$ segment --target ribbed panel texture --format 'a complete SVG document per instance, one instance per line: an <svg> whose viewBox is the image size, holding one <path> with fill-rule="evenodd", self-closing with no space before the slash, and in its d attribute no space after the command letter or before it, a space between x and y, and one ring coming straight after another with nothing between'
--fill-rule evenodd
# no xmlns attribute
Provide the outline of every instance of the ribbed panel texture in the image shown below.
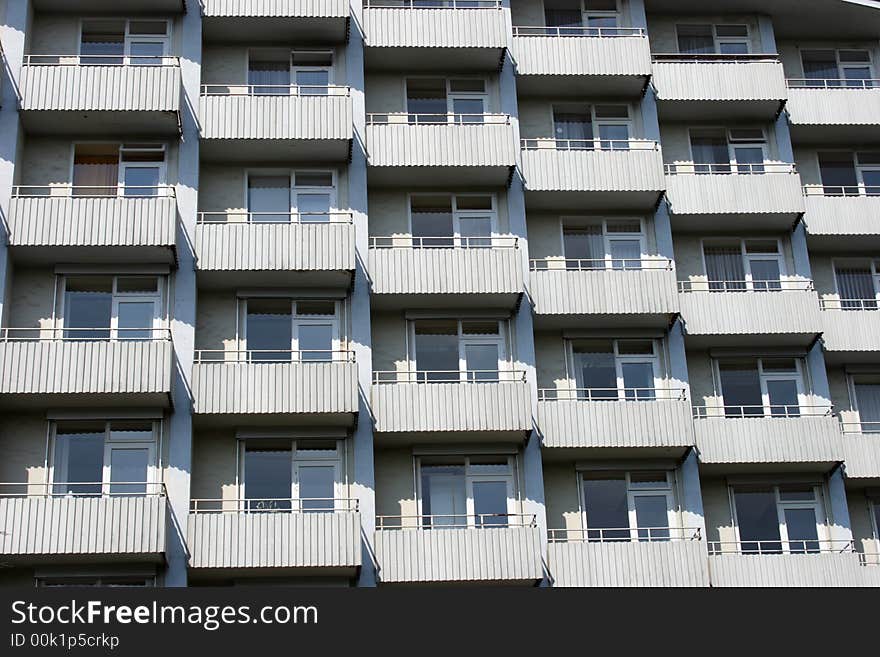
<svg viewBox="0 0 880 657"><path fill-rule="evenodd" d="M880 197L876 196L813 196L807 195L805 199L807 213L805 218L808 233L812 235L880 235Z"/></svg>
<svg viewBox="0 0 880 657"><path fill-rule="evenodd" d="M535 304L535 313L540 315L613 314L668 314L678 310L678 297L674 272L662 270L628 271L575 271L555 270L534 271L530 272L530 292Z"/></svg>
<svg viewBox="0 0 880 657"><path fill-rule="evenodd" d="M600 150L558 150L548 149L522 150L522 164L526 190L531 191L661 191L666 187L663 171L661 152L657 150L630 150L626 151Z"/></svg>
<svg viewBox="0 0 880 657"><path fill-rule="evenodd" d="M759 175L667 175L666 186L668 199L673 213L681 215L722 214L797 214L805 211L800 176L796 174L773 174Z"/></svg>
<svg viewBox="0 0 880 657"><path fill-rule="evenodd" d="M852 587L868 585L866 575L870 569L860 565L856 553L836 554L787 554L753 555L733 554L711 555L708 560L712 585L718 587Z"/></svg>
<svg viewBox="0 0 880 657"><path fill-rule="evenodd" d="M313 17L346 18L349 14L349 0L203 0L203 15L208 18L215 17L246 17L250 16L269 17Z"/></svg>
<svg viewBox="0 0 880 657"><path fill-rule="evenodd" d="M512 53L518 75L646 76L651 75L651 59L648 39L644 37L587 38L562 38L534 36L515 36L512 42Z"/></svg>
<svg viewBox="0 0 880 657"><path fill-rule="evenodd" d="M686 540L662 542L588 542L550 543L548 547L549 570L555 587L704 587L709 586L709 576L706 558L706 546L703 541Z"/></svg>
<svg viewBox="0 0 880 657"><path fill-rule="evenodd" d="M419 294L423 293L454 294L517 294L523 291L523 281L520 250L514 248L492 249L432 249L380 248L369 250L369 269L372 279L372 292L378 294Z"/></svg>
<svg viewBox="0 0 880 657"><path fill-rule="evenodd" d="M875 126L880 124L880 89L789 89L786 107L791 123L796 126L819 125L830 125L843 126L852 125Z"/></svg>
<svg viewBox="0 0 880 657"><path fill-rule="evenodd" d="M191 555L189 564L191 568L332 567L357 567L361 565L360 515L356 512L328 513L198 513L188 515L187 542Z"/></svg>
<svg viewBox="0 0 880 657"><path fill-rule="evenodd" d="M715 100L738 101L780 101L787 98L788 91L785 81L782 64L778 62L657 62L653 64L653 83L657 91L658 99L662 101L677 100L682 101Z"/></svg>
<svg viewBox="0 0 880 657"><path fill-rule="evenodd" d="M382 530L375 533L375 544L379 567L379 579L383 582L435 582L458 581L536 581L542 578L540 538L537 527L512 527L508 528L408 530Z"/></svg>
<svg viewBox="0 0 880 657"><path fill-rule="evenodd" d="M538 425L543 436L543 447L686 447L694 444L693 427L690 404L686 401L665 400L652 402L624 401L564 401L538 402Z"/></svg>
<svg viewBox="0 0 880 657"><path fill-rule="evenodd" d="M357 411L357 372L355 363L198 363L193 366L193 389L195 413L246 414L289 413L353 413Z"/></svg>
<svg viewBox="0 0 880 657"><path fill-rule="evenodd" d="M419 9L364 8L365 39L367 47L429 47L506 48L508 29L504 11L500 9Z"/></svg>
<svg viewBox="0 0 880 657"><path fill-rule="evenodd" d="M344 140L351 139L353 134L351 100L349 96L258 96L236 95L202 95L199 103L203 137L207 139L329 139Z"/></svg>
<svg viewBox="0 0 880 657"><path fill-rule="evenodd" d="M200 270L267 271L291 270L296 271L336 271L355 270L354 230L352 224L287 224L209 223L196 226L196 248L198 256L198 266Z"/></svg>
<svg viewBox="0 0 880 657"><path fill-rule="evenodd" d="M821 333L822 327L817 294L812 291L787 290L774 292L695 292L678 295L686 332L690 335L798 334Z"/></svg>
<svg viewBox="0 0 880 657"><path fill-rule="evenodd" d="M503 382L499 383L477 383L381 384L372 386L372 399L377 431L384 432L434 431L527 431L532 428L531 399L527 384L523 382Z"/></svg>
<svg viewBox="0 0 880 657"><path fill-rule="evenodd" d="M141 497L111 497L101 498L79 497L12 497L0 499L0 555L57 555L61 556L88 555L94 556L132 554L157 556L165 552L166 499L159 496Z"/></svg>
<svg viewBox="0 0 880 657"><path fill-rule="evenodd" d="M184 12L186 0L75 0L76 7L79 11L114 12L118 15L128 12ZM72 0L32 0L33 8L40 11L70 11ZM197 4L199 0L188 0L190 4Z"/></svg>
<svg viewBox="0 0 880 657"><path fill-rule="evenodd" d="M367 141L370 166L513 166L516 161L512 128L509 124L452 125L375 124L367 126Z"/></svg>
<svg viewBox="0 0 880 657"><path fill-rule="evenodd" d="M709 464L752 463L826 463L844 460L842 438L837 419L831 416L823 417L776 418L759 417L753 418L704 418L694 420L697 447L701 462Z"/></svg>
<svg viewBox="0 0 880 657"><path fill-rule="evenodd" d="M23 246L174 246L177 214L176 198L107 198L19 197L10 200L11 245Z"/></svg>
<svg viewBox="0 0 880 657"><path fill-rule="evenodd" d="M874 434L844 434L842 439L844 447L846 468L846 477L851 478L870 478L875 479L880 478L880 435Z"/></svg>
<svg viewBox="0 0 880 657"><path fill-rule="evenodd" d="M824 331L823 338L825 350L829 352L880 352L880 311L849 311L829 310L821 313L822 323Z"/></svg>
<svg viewBox="0 0 880 657"><path fill-rule="evenodd" d="M180 106L181 83L179 66L75 66L27 65L22 67L21 78L22 110L134 111L178 111Z"/></svg>
<svg viewBox="0 0 880 657"><path fill-rule="evenodd" d="M130 342L94 342L82 341L60 342L14 341L0 344L0 394L41 393L50 394L99 393L164 393L171 391L171 360L172 346L170 341Z"/></svg>

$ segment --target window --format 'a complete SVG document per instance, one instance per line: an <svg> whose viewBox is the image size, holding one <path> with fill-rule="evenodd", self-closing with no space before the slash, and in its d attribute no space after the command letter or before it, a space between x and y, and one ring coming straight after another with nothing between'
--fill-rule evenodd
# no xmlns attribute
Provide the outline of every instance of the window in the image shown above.
<svg viewBox="0 0 880 657"><path fill-rule="evenodd" d="M794 484L775 486L737 486L733 487L734 511L741 552L745 554L752 553L768 554L789 553L801 554L819 552L822 518L818 487L810 484Z"/></svg>
<svg viewBox="0 0 880 657"><path fill-rule="evenodd" d="M157 481L156 438L156 429L152 421L118 421L104 422L60 422L54 426L54 449L53 474L54 494L91 496L110 495L140 496L156 492L147 486Z"/></svg>
<svg viewBox="0 0 880 657"><path fill-rule="evenodd" d="M742 55L750 53L750 43L748 27L744 25L728 25L724 24L714 25L706 24L704 25L677 25L677 32L679 52L683 54L699 55L706 54Z"/></svg>
<svg viewBox="0 0 880 657"><path fill-rule="evenodd" d="M809 49L801 51L801 56L804 76L807 81L806 86L823 87L827 86L838 87L875 87L873 68L870 53L866 50Z"/></svg>
<svg viewBox="0 0 880 657"><path fill-rule="evenodd" d="M586 540L593 542L624 541L665 541L670 539L670 529L677 525L671 473L664 471L635 471L631 472L594 472L584 473L582 479L582 495L583 523L586 530Z"/></svg>
<svg viewBox="0 0 880 657"><path fill-rule="evenodd" d="M581 270L586 269L642 269L642 255L645 251L645 238L641 220L637 219L602 220L583 224L571 219L563 218L562 234L563 246L567 269Z"/></svg>
<svg viewBox="0 0 880 657"><path fill-rule="evenodd" d="M767 148L766 139L761 129L730 129L710 128L712 129L691 129L690 134L691 151L696 173L764 173L765 169L764 163L767 159Z"/></svg>
<svg viewBox="0 0 880 657"><path fill-rule="evenodd" d="M132 20L101 19L83 21L81 29L80 47L81 63L87 65L133 65L137 66L150 65L154 66L162 65L164 56L168 54L170 35L170 23L164 20Z"/></svg>
<svg viewBox="0 0 880 657"><path fill-rule="evenodd" d="M631 127L628 105L598 105L564 104L553 106L554 135L557 141L556 147L562 149L574 149L629 150Z"/></svg>
<svg viewBox="0 0 880 657"><path fill-rule="evenodd" d="M873 527L873 535L877 545L878 554L880 554L880 498L869 499L869 506L871 514L871 518Z"/></svg>
<svg viewBox="0 0 880 657"><path fill-rule="evenodd" d="M411 78L406 81L407 91L407 110L410 123L483 123L488 101L485 80L476 78L447 79L441 78Z"/></svg>
<svg viewBox="0 0 880 657"><path fill-rule="evenodd" d="M609 339L576 339L569 341L572 367L578 391L578 398L596 401L609 400L628 400L651 401L656 399L656 389L660 387L658 378L659 362L656 341L648 339L613 340Z"/></svg>
<svg viewBox="0 0 880 657"><path fill-rule="evenodd" d="M248 83L253 94L258 95L328 95L333 76L333 52L326 50L297 50L292 52L284 49L257 49L249 51L248 64Z"/></svg>
<svg viewBox="0 0 880 657"><path fill-rule="evenodd" d="M249 438L240 441L243 467L243 497L247 511L281 511L330 512L337 508L341 508L343 483L341 473L342 441L304 439L276 438L269 439Z"/></svg>
<svg viewBox="0 0 880 657"><path fill-rule="evenodd" d="M410 197L410 217L414 248L444 248L459 247L472 248L491 247L493 242L492 237L496 232L496 221L495 198L491 195L470 194L466 195L434 194L415 194Z"/></svg>
<svg viewBox="0 0 880 657"><path fill-rule="evenodd" d="M821 179L824 193L830 195L880 195L880 152L861 151L856 153L844 151L840 152L818 152L818 159Z"/></svg>
<svg viewBox="0 0 880 657"><path fill-rule="evenodd" d="M292 75L293 83L298 88L300 95L328 95L328 88L331 82L333 62L333 53L329 51L293 51L292 56Z"/></svg>
<svg viewBox="0 0 880 657"><path fill-rule="evenodd" d="M496 382L502 378L502 371L506 369L506 346L502 323L497 320L484 320L427 319L412 321L414 351L413 356L418 382Z"/></svg>
<svg viewBox="0 0 880 657"><path fill-rule="evenodd" d="M338 323L339 303L331 300L294 300L287 298L250 298L245 301L245 339L248 361L273 363L294 361L309 362L327 362L338 358L341 350Z"/></svg>
<svg viewBox="0 0 880 657"><path fill-rule="evenodd" d="M708 240L703 242L703 252L710 291L720 292L743 291L772 291L782 289L781 279L785 271L780 242L775 239L747 239L745 240Z"/></svg>
<svg viewBox="0 0 880 657"><path fill-rule="evenodd" d="M302 223L325 223L330 221L335 204L335 185L333 172L328 171L296 171L292 172L250 172L247 181L247 201L250 220L254 222L273 223L286 223L295 219Z"/></svg>
<svg viewBox="0 0 880 657"><path fill-rule="evenodd" d="M57 577L35 577L37 587L106 587L110 588L121 587L150 587L155 586L155 577L135 575L114 575L97 577L83 576Z"/></svg>
<svg viewBox="0 0 880 657"><path fill-rule="evenodd" d="M837 290L840 300L840 307L844 310L877 310L880 299L880 260L868 261L849 260L834 263L835 278Z"/></svg>
<svg viewBox="0 0 880 657"><path fill-rule="evenodd" d="M516 501L513 472L513 457L499 455L495 456L437 457L419 457L418 464L420 490L419 492L423 529L447 528L467 528L506 527L512 524L511 518L516 512Z"/></svg>
<svg viewBox="0 0 880 657"><path fill-rule="evenodd" d="M617 0L544 0L545 23L548 27L573 28L616 28L619 23L619 15ZM584 29L573 29L570 33L560 29L560 35L572 34L577 35L584 34ZM587 34L592 34L588 29Z"/></svg>
<svg viewBox="0 0 880 657"><path fill-rule="evenodd" d="M73 188L72 192L74 196L100 196L155 197L163 195L163 188L166 178L165 155L166 150L164 144L111 144L89 143L75 145L74 150L73 177Z"/></svg>
<svg viewBox="0 0 880 657"><path fill-rule="evenodd" d="M804 398L804 393L800 359L794 358L761 358L738 360L720 360L717 364L725 413L726 417L799 417Z"/></svg>
<svg viewBox="0 0 880 657"><path fill-rule="evenodd" d="M856 409L858 413L861 433L880 433L880 375L858 375L852 377L852 390Z"/></svg>
<svg viewBox="0 0 880 657"><path fill-rule="evenodd" d="M162 329L164 316L160 280L158 276L72 276L64 278L63 312L64 340L105 340L138 341L153 339L159 335L158 329Z"/></svg>

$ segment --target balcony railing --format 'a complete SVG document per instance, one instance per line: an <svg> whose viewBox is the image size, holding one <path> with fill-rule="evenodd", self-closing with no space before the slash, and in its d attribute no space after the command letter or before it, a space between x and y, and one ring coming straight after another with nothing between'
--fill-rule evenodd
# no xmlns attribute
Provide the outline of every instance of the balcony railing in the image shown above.
<svg viewBox="0 0 880 657"><path fill-rule="evenodd" d="M880 186L867 186L863 184L849 186L825 185L804 185L804 195L809 196L851 197L868 196L880 196Z"/></svg>
<svg viewBox="0 0 880 657"><path fill-rule="evenodd" d="M180 59L176 56L142 56L120 55L26 55L22 63L26 66L119 66L144 67L151 66L174 67L180 67Z"/></svg>
<svg viewBox="0 0 880 657"><path fill-rule="evenodd" d="M194 355L194 363L249 363L253 364L268 363L318 363L341 362L354 362L355 352L350 350L287 350L283 349L273 350L267 350L246 349L244 350L195 350Z"/></svg>
<svg viewBox="0 0 880 657"><path fill-rule="evenodd" d="M645 29L640 27L600 27L578 26L513 26L513 37L580 37L603 38L634 37L643 37L647 34Z"/></svg>
<svg viewBox="0 0 880 657"><path fill-rule="evenodd" d="M521 527L536 527L536 518L534 514L509 513L483 513L479 514L444 514L422 515L388 515L376 517L376 531L395 530L410 530L475 529Z"/></svg>
<svg viewBox="0 0 880 657"><path fill-rule="evenodd" d="M480 236L441 236L421 237L400 235L402 236L390 236L370 237L369 247L379 249L512 249L518 247L518 238L514 237Z"/></svg>
<svg viewBox="0 0 880 657"><path fill-rule="evenodd" d="M84 497L89 498L124 497L167 497L167 491L164 482L124 481L107 481L101 482L79 481L56 482L49 481L36 483L0 483L0 498L42 497L71 498Z"/></svg>
<svg viewBox="0 0 880 657"><path fill-rule="evenodd" d="M104 198L172 198L176 196L175 187L171 185L145 186L130 186L122 184L111 186L70 186L66 185L52 186L14 186L12 193L13 198Z"/></svg>
<svg viewBox="0 0 880 657"><path fill-rule="evenodd" d="M366 119L367 125L386 125L390 124L399 125L403 124L420 125L510 125L510 116L506 114L487 113L477 114L449 113L442 114L434 113L429 114L423 113L368 113Z"/></svg>
<svg viewBox="0 0 880 657"><path fill-rule="evenodd" d="M691 541L702 541L701 528L675 527L627 527L623 528L548 529L548 539L550 543L588 542L609 543L648 542Z"/></svg>
<svg viewBox="0 0 880 657"><path fill-rule="evenodd" d="M517 370L398 370L394 371L373 371L373 383L377 385L438 383L443 384L480 383L525 382L525 372Z"/></svg>
<svg viewBox="0 0 880 657"><path fill-rule="evenodd" d="M665 258L618 258L610 257L599 259L582 259L552 258L534 259L530 260L530 271L560 270L571 271L643 271L647 270L660 271L671 271L673 267L673 260Z"/></svg>
<svg viewBox="0 0 880 657"><path fill-rule="evenodd" d="M355 498L335 498L275 498L195 499L191 500L190 513L197 514L242 513L246 514L281 513L316 513L355 512L359 511L359 500Z"/></svg>
<svg viewBox="0 0 880 657"><path fill-rule="evenodd" d="M322 96L345 97L350 96L350 87L337 85L299 85L239 84L208 84L201 87L201 96L255 96L259 97L286 96Z"/></svg>
<svg viewBox="0 0 880 657"><path fill-rule="evenodd" d="M364 8L380 9L411 9L415 10L432 9L502 9L502 0L364 0Z"/></svg>
<svg viewBox="0 0 880 657"><path fill-rule="evenodd" d="M538 390L538 401L543 402L567 401L603 402L626 401L642 401L646 402L663 401L686 401L686 388L652 388L543 388Z"/></svg>
<svg viewBox="0 0 880 657"><path fill-rule="evenodd" d="M875 298L873 299L820 299L820 308L824 311L877 311L880 307L880 299Z"/></svg>
<svg viewBox="0 0 880 657"><path fill-rule="evenodd" d="M602 139L598 138L592 139L530 138L521 140L521 149L526 150L545 150L572 151L659 151L659 143L653 140L641 139Z"/></svg>
<svg viewBox="0 0 880 657"><path fill-rule="evenodd" d="M678 288L680 293L731 293L797 291L810 292L814 291L814 283L810 280L796 280L776 279L768 280L753 279L749 280L708 281L678 281Z"/></svg>
<svg viewBox="0 0 880 657"><path fill-rule="evenodd" d="M880 79L837 79L833 78L819 79L796 78L786 80L787 84L790 88L807 89L880 89Z"/></svg>
<svg viewBox="0 0 880 657"><path fill-rule="evenodd" d="M751 175L774 174L797 174L796 164L779 162L745 163L731 162L733 163L677 163L664 165L664 171L666 175Z"/></svg>
<svg viewBox="0 0 880 657"><path fill-rule="evenodd" d="M694 406L694 419L757 418L790 418L813 417L830 417L833 413L833 407L828 405L808 405L796 404L784 405L769 404L765 405L712 405Z"/></svg>
<svg viewBox="0 0 880 657"><path fill-rule="evenodd" d="M880 421L862 421L860 422L842 422L841 425L842 431L846 434L880 434Z"/></svg>
<svg viewBox="0 0 880 657"><path fill-rule="evenodd" d="M269 224L352 224L352 213L335 211L321 212L256 212L231 210L224 212L200 212L197 216L197 224L209 224L214 225L231 223Z"/></svg>
<svg viewBox="0 0 880 657"><path fill-rule="evenodd" d="M652 58L657 62L691 62L712 63L725 62L745 64L757 62L773 62L778 63L780 60L778 54L762 53L741 53L737 54L725 53L698 53L694 54L686 53L652 53Z"/></svg>
<svg viewBox="0 0 880 657"><path fill-rule="evenodd" d="M709 556L727 554L756 555L803 554L815 554L824 553L843 554L854 553L853 541L837 540L797 539L793 540L769 539L771 540L737 541L708 541Z"/></svg>
<svg viewBox="0 0 880 657"><path fill-rule="evenodd" d="M100 342L125 342L170 341L171 337L171 328L163 327L126 328L120 327L113 328L99 327L59 327L37 328L5 328L0 328L0 342Z"/></svg>

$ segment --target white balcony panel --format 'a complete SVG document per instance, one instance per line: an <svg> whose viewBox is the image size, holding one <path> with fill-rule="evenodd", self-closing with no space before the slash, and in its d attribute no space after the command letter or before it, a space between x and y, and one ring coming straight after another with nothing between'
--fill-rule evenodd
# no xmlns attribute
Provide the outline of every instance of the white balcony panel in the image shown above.
<svg viewBox="0 0 880 657"><path fill-rule="evenodd" d="M867 89L827 88L789 88L786 108L795 137L812 137L814 141L831 141L837 138L844 140L849 137L857 141L857 136L864 133L866 128L871 128L875 136L880 126L880 89L871 88Z"/></svg>
<svg viewBox="0 0 880 657"><path fill-rule="evenodd" d="M845 470L847 478L856 479L880 479L880 433L844 433L842 440L845 456Z"/></svg>
<svg viewBox="0 0 880 657"><path fill-rule="evenodd" d="M203 223L196 226L196 246L199 270L207 271L352 271L355 267L354 229L351 223Z"/></svg>
<svg viewBox="0 0 880 657"><path fill-rule="evenodd" d="M118 13L133 12L176 13L185 11L187 0L74 0L32 0L34 9L45 12L62 12L74 10L81 12L87 11L102 12L114 12Z"/></svg>
<svg viewBox="0 0 880 657"><path fill-rule="evenodd" d="M821 332L822 327L817 294L811 290L784 290L772 292L708 292L698 291L683 293L678 297L687 335L692 336L711 336L780 335L813 336Z"/></svg>
<svg viewBox="0 0 880 657"><path fill-rule="evenodd" d="M707 464L730 464L805 463L828 464L843 461L845 456L839 424L835 416L825 416L783 417L707 417L694 420L696 442L701 462Z"/></svg>
<svg viewBox="0 0 880 657"><path fill-rule="evenodd" d="M588 448L687 447L694 444L693 425L690 404L685 400L631 401L580 401L559 400L538 402L538 425L543 436L543 446L550 448Z"/></svg>
<svg viewBox="0 0 880 657"><path fill-rule="evenodd" d="M507 123L490 123L475 125L412 125L405 123L389 123L367 125L367 142L370 167L513 167L516 161L516 157L512 127Z"/></svg>
<svg viewBox="0 0 880 657"><path fill-rule="evenodd" d="M530 275L530 293L535 305L535 313L539 315L665 315L678 311L678 296L674 272L662 270L618 271L571 271L570 270L531 270Z"/></svg>
<svg viewBox="0 0 880 657"><path fill-rule="evenodd" d="M880 245L880 196L826 196L808 193L805 198L806 210L805 222L811 245L815 243L859 246L865 244L864 239L870 239L871 243Z"/></svg>
<svg viewBox="0 0 880 657"><path fill-rule="evenodd" d="M502 49L507 46L508 29L504 11L500 7L480 9L420 8L398 8L366 7L364 11L364 29L367 48L480 48Z"/></svg>
<svg viewBox="0 0 880 657"><path fill-rule="evenodd" d="M641 192L646 191L659 192L665 189L666 183L663 172L662 157L660 150L565 150L550 148L523 149L522 156L523 173L527 191Z"/></svg>
<svg viewBox="0 0 880 657"><path fill-rule="evenodd" d="M718 554L709 556L709 567L712 586L721 587L853 587L866 585L865 567L860 565L858 555L854 553L831 553L827 554Z"/></svg>
<svg viewBox="0 0 880 657"><path fill-rule="evenodd" d="M339 414L357 412L357 372L355 364L346 362L320 363L268 363L204 362L193 365L194 413L201 414Z"/></svg>
<svg viewBox="0 0 880 657"><path fill-rule="evenodd" d="M523 382L502 382L498 383L396 383L372 385L373 411L376 417L376 430L380 432L412 432L495 431L524 432L532 429L531 397L527 384Z"/></svg>
<svg viewBox="0 0 880 657"><path fill-rule="evenodd" d="M512 53L518 76L587 76L594 77L617 76L633 76L646 78L651 75L651 59L647 37L641 36L591 37L587 36L514 36L512 43Z"/></svg>
<svg viewBox="0 0 880 657"><path fill-rule="evenodd" d="M379 567L378 578L383 583L418 582L512 582L517 581L534 582L542 579L540 536L537 527L511 527L503 528L417 530L409 529L376 531L375 546Z"/></svg>
<svg viewBox="0 0 880 657"><path fill-rule="evenodd" d="M191 554L189 568L234 569L257 568L355 568L361 565L360 514L355 512L313 513L245 513L210 512L206 513L191 513L188 518L187 543Z"/></svg>
<svg viewBox="0 0 880 657"><path fill-rule="evenodd" d="M856 355L860 352L873 352L876 359L876 354L880 353L880 310L826 310L820 313L824 332L822 336L826 352L839 352Z"/></svg>
<svg viewBox="0 0 880 657"><path fill-rule="evenodd" d="M715 214L738 215L785 215L785 221L790 225L795 216L805 211L800 175L781 173L725 175L719 174L692 175L686 173L667 176L666 183L667 196L673 215L700 215ZM729 230L730 224L722 224Z"/></svg>
<svg viewBox="0 0 880 657"><path fill-rule="evenodd" d="M292 17L317 18L346 18L349 14L349 0L202 0L203 4L202 13L205 18L226 17L255 17L278 18Z"/></svg>
<svg viewBox="0 0 880 657"><path fill-rule="evenodd" d="M99 560L103 557L138 556L152 560L159 560L165 551L166 521L166 501L164 496L153 495L140 497L1 497L0 505L0 557L25 558L44 558L75 557L82 559Z"/></svg>
<svg viewBox="0 0 880 657"><path fill-rule="evenodd" d="M168 341L129 341L121 342L77 341L37 341L23 340L0 343L0 394L136 394L169 393L171 389L171 369L172 343Z"/></svg>
<svg viewBox="0 0 880 657"><path fill-rule="evenodd" d="M705 543L698 540L676 540L663 542L587 542L583 541L561 542L551 542L548 546L548 562L553 585L557 587L705 587L709 585L709 576Z"/></svg>

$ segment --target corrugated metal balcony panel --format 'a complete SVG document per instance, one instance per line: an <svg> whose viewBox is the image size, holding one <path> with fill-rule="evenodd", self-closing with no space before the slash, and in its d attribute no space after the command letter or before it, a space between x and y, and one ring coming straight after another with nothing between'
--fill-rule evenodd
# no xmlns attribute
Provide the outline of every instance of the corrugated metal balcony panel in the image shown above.
<svg viewBox="0 0 880 657"><path fill-rule="evenodd" d="M376 430L380 432L407 432L430 431L442 432L461 431L509 431L524 432L532 429L531 396L526 382L502 382L498 383L431 383L423 384L405 383L372 385L373 412L376 418Z"/></svg>
<svg viewBox="0 0 880 657"><path fill-rule="evenodd" d="M49 246L162 246L173 247L176 243L177 204L175 198L123 198L34 196L30 197L13 197L10 202L9 219L11 230L10 244L14 246L42 247Z"/></svg>
<svg viewBox="0 0 880 657"><path fill-rule="evenodd" d="M865 567L860 565L857 553L832 553L828 554L718 554L709 556L709 567L712 586L721 587L853 587L866 585Z"/></svg>
<svg viewBox="0 0 880 657"><path fill-rule="evenodd" d="M0 497L0 556L23 558L28 556L38 558L69 556L89 557L99 561L102 556L139 555L160 557L166 550L166 500L162 495L138 497Z"/></svg>
<svg viewBox="0 0 880 657"><path fill-rule="evenodd" d="M659 150L559 150L551 148L539 148L522 150L522 166L527 191L587 191L600 192L655 191L659 193L666 188L662 163L662 156Z"/></svg>
<svg viewBox="0 0 880 657"><path fill-rule="evenodd" d="M369 253L369 268L372 280L372 290L374 294L517 294L523 291L523 277L520 251L516 248L435 249L387 248L370 248Z"/></svg>
<svg viewBox="0 0 880 657"><path fill-rule="evenodd" d="M653 61L653 80L659 101L781 101L787 98L788 92L781 62L775 61L714 62L696 61Z"/></svg>
<svg viewBox="0 0 880 657"><path fill-rule="evenodd" d="M824 330L822 338L825 350L829 352L880 352L880 311L872 310L857 310L853 311L833 310L821 311L822 324Z"/></svg>
<svg viewBox="0 0 880 657"><path fill-rule="evenodd" d="M22 69L21 79L22 111L36 110L43 111L146 111L175 112L180 109L181 81L179 66L134 66L24 65Z"/></svg>
<svg viewBox="0 0 880 657"><path fill-rule="evenodd" d="M857 89L835 88L827 89L789 88L786 107L791 123L795 126L880 126L880 89Z"/></svg>
<svg viewBox="0 0 880 657"><path fill-rule="evenodd" d="M196 414L347 413L357 413L357 372L355 364L346 362L322 363L209 363L195 363L193 370L194 409Z"/></svg>
<svg viewBox="0 0 880 657"><path fill-rule="evenodd" d="M688 174L668 175L666 179L666 191L672 213L682 215L726 214L776 214L797 215L806 211L799 174L769 173L749 175L692 175Z"/></svg>
<svg viewBox="0 0 880 657"><path fill-rule="evenodd" d="M551 542L548 546L548 563L553 585L559 587L705 587L710 585L705 542L697 540L676 540L661 542Z"/></svg>
<svg viewBox="0 0 880 657"><path fill-rule="evenodd" d="M200 101L200 111L203 139L329 140L350 140L353 135L351 99L348 95L307 96L237 95L202 95Z"/></svg>
<svg viewBox="0 0 880 657"><path fill-rule="evenodd" d="M281 18L288 17L345 18L349 16L349 0L203 0L202 14L205 18L224 17L254 17Z"/></svg>
<svg viewBox="0 0 880 657"><path fill-rule="evenodd" d="M530 293L535 305L535 313L541 315L552 315L669 314L677 312L679 305L674 271L656 270L626 271L572 271L552 270L531 270L530 275Z"/></svg>
<svg viewBox="0 0 880 657"><path fill-rule="evenodd" d="M845 470L847 478L858 479L880 479L880 433L867 434L851 433L845 433L842 439L845 456Z"/></svg>
<svg viewBox="0 0 880 657"><path fill-rule="evenodd" d="M47 12L62 12L74 10L78 12L90 11L101 12L116 12L117 14L127 12L174 13L178 13L186 11L187 0L74 0L32 0L32 4L35 10ZM189 0L190 3L197 3L199 0Z"/></svg>
<svg viewBox="0 0 880 657"><path fill-rule="evenodd" d="M188 518L187 542L190 550L190 568L212 568L225 569L248 568L355 568L361 566L360 514L355 512L313 513L223 513L191 513Z"/></svg>
<svg viewBox="0 0 880 657"><path fill-rule="evenodd" d="M783 290L774 292L706 292L698 291L679 294L679 303L685 323L685 330L688 335L807 335L820 334L822 327L817 294L811 290Z"/></svg>
<svg viewBox="0 0 880 657"><path fill-rule="evenodd" d="M507 47L508 28L505 13L500 7L483 9L415 8L410 9L398 8L364 7L364 27L366 47L458 48L487 48L502 49Z"/></svg>
<svg viewBox="0 0 880 657"><path fill-rule="evenodd" d="M706 464L817 463L825 464L844 461L845 453L841 431L837 419L830 415L824 416L739 418L733 417L711 417L694 419L697 446L701 462Z"/></svg>
<svg viewBox="0 0 880 657"><path fill-rule="evenodd" d="M80 341L18 341L0 342L0 394L78 394L97 393L132 394L167 393L171 391L171 368L172 346L171 341L151 341L102 342Z"/></svg>
<svg viewBox="0 0 880 657"><path fill-rule="evenodd" d="M807 231L810 236L834 236L880 236L880 196L827 196L807 194L805 198L806 212L805 220Z"/></svg>
<svg viewBox="0 0 880 657"><path fill-rule="evenodd" d="M538 425L543 436L542 446L549 448L594 448L645 447L687 447L694 444L693 424L690 404L686 400L630 401L580 401L559 400L538 402Z"/></svg>
<svg viewBox="0 0 880 657"><path fill-rule="evenodd" d="M375 544L379 568L379 581L386 583L417 582L468 582L515 581L535 582L543 578L541 559L540 536L537 527L512 527L504 528L409 530L405 529L376 531Z"/></svg>
<svg viewBox="0 0 880 657"><path fill-rule="evenodd" d="M281 271L285 270L304 271L352 271L355 267L354 229L352 223L303 224L296 223L203 223L196 226L196 248L198 256L198 269L209 271Z"/></svg>
<svg viewBox="0 0 880 657"><path fill-rule="evenodd" d="M607 38L601 37L572 37L514 36L512 43L512 53L518 76L649 76L651 72L651 60L648 39L640 36Z"/></svg>
<svg viewBox="0 0 880 657"><path fill-rule="evenodd" d="M449 166L473 167L486 166L515 166L516 156L512 126L506 123L471 125L416 125L390 123L368 125L366 129L370 165L377 167L389 166L418 167Z"/></svg>

